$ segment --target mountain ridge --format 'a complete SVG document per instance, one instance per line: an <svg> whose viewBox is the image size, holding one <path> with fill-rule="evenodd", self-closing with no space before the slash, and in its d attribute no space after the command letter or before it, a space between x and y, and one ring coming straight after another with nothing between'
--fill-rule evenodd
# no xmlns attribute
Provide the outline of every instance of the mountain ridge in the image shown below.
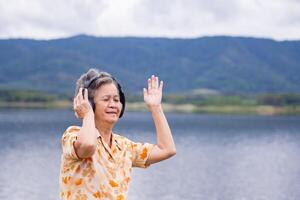
<svg viewBox="0 0 300 200"><path fill-rule="evenodd" d="M177 38L125 37L97 37L85 35L78 35L72 37L52 40L0 39L0 87L32 89L57 93L72 93L75 87L75 82L77 78L91 67L99 68L112 74L120 81L126 91L133 93L141 92L146 83L146 78L153 74L157 74L166 82L165 87L166 92L175 93L190 91L203 88L218 91L224 94L253 94L271 92L275 93L300 92L300 41L276 41L271 39L244 37L220 36L209 36L189 39Z"/></svg>

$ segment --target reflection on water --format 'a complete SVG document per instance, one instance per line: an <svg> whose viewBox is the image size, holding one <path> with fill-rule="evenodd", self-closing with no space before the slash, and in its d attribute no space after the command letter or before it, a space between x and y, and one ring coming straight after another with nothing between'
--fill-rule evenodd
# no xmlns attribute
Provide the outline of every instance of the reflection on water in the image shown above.
<svg viewBox="0 0 300 200"><path fill-rule="evenodd" d="M132 174L133 178L128 198L133 200L168 199L238 200L300 200L300 163L299 159L300 149L300 117L278 117L214 115L192 115L168 113L167 116L171 125L177 147L177 155L171 159L154 165L147 169L135 169ZM0 138L1 146L0 150L1 158L0 166L1 170L0 177L0 199L17 200L21 199L36 200L53 200L58 199L58 179L60 163L60 138L65 128L71 124L79 124L71 111L65 110L0 110ZM126 113L116 126L115 131L137 141L155 142L155 130L149 113Z"/></svg>

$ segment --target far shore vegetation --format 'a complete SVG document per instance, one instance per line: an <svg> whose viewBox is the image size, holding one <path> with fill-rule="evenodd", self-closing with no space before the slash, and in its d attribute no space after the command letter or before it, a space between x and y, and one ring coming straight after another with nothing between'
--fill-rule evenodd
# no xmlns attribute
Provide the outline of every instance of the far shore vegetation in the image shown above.
<svg viewBox="0 0 300 200"><path fill-rule="evenodd" d="M300 94L291 93L287 94L274 94L240 95L201 94L191 93L182 93L180 94L164 94L163 103L164 110L172 112L193 113L210 113L233 114L249 114L272 115L285 115L300 114ZM0 89L0 108L68 108L72 109L72 96L68 95L46 93L38 91L28 90ZM143 96L130 94L126 96L127 101L126 108L127 111L145 111L147 110L143 101Z"/></svg>

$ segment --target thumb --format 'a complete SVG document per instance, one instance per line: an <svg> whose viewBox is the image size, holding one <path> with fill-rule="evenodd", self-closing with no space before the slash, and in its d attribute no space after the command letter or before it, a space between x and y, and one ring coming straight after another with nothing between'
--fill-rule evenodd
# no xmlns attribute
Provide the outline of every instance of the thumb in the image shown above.
<svg viewBox="0 0 300 200"><path fill-rule="evenodd" d="M145 88L143 88L143 91L144 97L147 96L148 92L147 94L147 89Z"/></svg>
<svg viewBox="0 0 300 200"><path fill-rule="evenodd" d="M75 110L75 115L78 119L79 117L76 111Z"/></svg>

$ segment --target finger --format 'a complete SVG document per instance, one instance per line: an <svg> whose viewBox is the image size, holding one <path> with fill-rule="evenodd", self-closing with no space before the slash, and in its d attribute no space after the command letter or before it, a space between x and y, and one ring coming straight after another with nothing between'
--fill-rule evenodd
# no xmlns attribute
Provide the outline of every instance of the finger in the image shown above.
<svg viewBox="0 0 300 200"><path fill-rule="evenodd" d="M87 100L88 100L88 89L85 88L84 91L84 99Z"/></svg>
<svg viewBox="0 0 300 200"><path fill-rule="evenodd" d="M155 78L155 88L158 89L159 87L159 79L157 75Z"/></svg>
<svg viewBox="0 0 300 200"><path fill-rule="evenodd" d="M163 81L160 81L159 90L162 91L163 87Z"/></svg>
<svg viewBox="0 0 300 200"><path fill-rule="evenodd" d="M151 88L155 88L155 76L153 74L151 77Z"/></svg>
<svg viewBox="0 0 300 200"><path fill-rule="evenodd" d="M82 90L84 89L82 88L79 89L78 100L81 101L83 100Z"/></svg>
<svg viewBox="0 0 300 200"><path fill-rule="evenodd" d="M73 109L75 110L77 103L76 96L73 100Z"/></svg>
<svg viewBox="0 0 300 200"><path fill-rule="evenodd" d="M148 92L151 88L151 79L149 77L148 82Z"/></svg>

